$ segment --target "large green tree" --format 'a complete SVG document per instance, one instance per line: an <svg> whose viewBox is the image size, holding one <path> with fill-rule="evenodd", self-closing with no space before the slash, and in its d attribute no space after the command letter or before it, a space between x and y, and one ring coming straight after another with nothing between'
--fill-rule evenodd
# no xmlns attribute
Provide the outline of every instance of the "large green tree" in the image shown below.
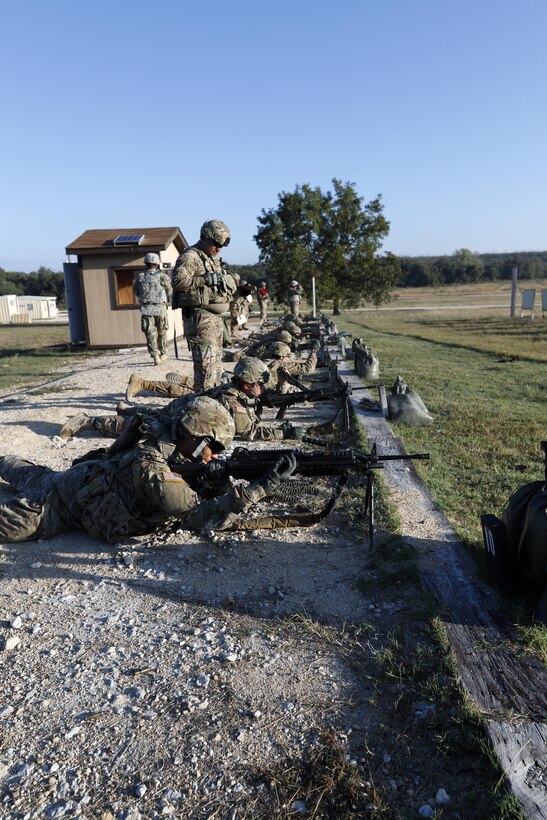
<svg viewBox="0 0 547 820"><path fill-rule="evenodd" d="M389 223L384 216L381 195L365 204L354 188L356 184L332 179L333 190L324 192L318 187L313 188L306 184L296 187L293 193L282 192L278 197L278 207L267 211L263 210L258 220L259 228L254 238L260 250L260 261L264 263L278 299L283 299L290 279L296 279L303 285L306 295L310 298L312 276L316 278L316 295L319 304L331 299L336 311L340 305L353 308L365 300L378 304L389 299L391 290L400 278L400 266L398 258L389 253L379 256L382 240L389 234Z"/></svg>

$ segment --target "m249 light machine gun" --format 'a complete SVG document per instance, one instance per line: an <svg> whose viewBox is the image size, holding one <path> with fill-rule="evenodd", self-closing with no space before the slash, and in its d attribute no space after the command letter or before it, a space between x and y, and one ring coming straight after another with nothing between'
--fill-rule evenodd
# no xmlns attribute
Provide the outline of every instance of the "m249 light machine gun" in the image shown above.
<svg viewBox="0 0 547 820"><path fill-rule="evenodd" d="M223 484L228 477L252 481L260 479L266 470L288 454L293 454L296 459L296 467L293 474L305 477L340 476L334 495L320 513L310 515L290 514L285 517L277 516L273 525L271 518L253 519L247 522L238 522L233 529L254 529L270 526L280 527L301 526L311 526L326 516L332 509L348 479L350 473L358 473L366 476L366 490L364 516L368 519L370 548L373 544L375 506L374 497L374 471L384 468L386 462L422 459L429 459L429 453L397 455L379 455L375 444L369 453L352 450L340 450L306 451L289 449L271 450L251 450L242 447L238 448L225 460L216 459L206 464L196 464L185 462L171 468L190 481L202 481L210 485ZM326 442L312 438L304 437L304 443L326 446Z"/></svg>
<svg viewBox="0 0 547 820"><path fill-rule="evenodd" d="M349 418L348 405L350 396L355 392L375 388L377 384L353 388L346 382L339 380L337 384L310 388L293 376L283 368L279 368L278 374L279 381L286 381L298 390L288 393L282 393L269 389L264 390L256 400L256 405L259 415L262 407L279 408L276 419L282 420L288 407L306 402L320 402L340 398L341 404L334 418L335 423L339 416L344 411L345 428L349 430Z"/></svg>

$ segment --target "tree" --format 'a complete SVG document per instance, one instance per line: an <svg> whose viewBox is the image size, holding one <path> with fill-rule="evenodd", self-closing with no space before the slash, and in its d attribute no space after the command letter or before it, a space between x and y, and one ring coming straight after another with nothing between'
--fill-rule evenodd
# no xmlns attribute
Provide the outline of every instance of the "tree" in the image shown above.
<svg viewBox="0 0 547 820"><path fill-rule="evenodd" d="M458 250L454 251L453 255L456 265L458 281L464 283L475 282L481 279L484 273L484 264L479 255L474 253L468 249L463 248Z"/></svg>
<svg viewBox="0 0 547 820"><path fill-rule="evenodd" d="M313 188L306 184L296 187L293 193L282 192L278 197L278 208L260 213L258 230L254 238L260 250L260 260L266 267L278 299L283 299L290 280L295 279L301 282L308 297L310 296L312 275L316 275L316 293L318 301L332 300L336 313L340 305L353 308L365 299L377 304L389 299L391 290L400 278L399 259L392 254L378 255L382 241L389 234L389 222L385 219L380 195L365 205L355 190L355 184L332 179L333 191L322 192L319 187Z"/></svg>

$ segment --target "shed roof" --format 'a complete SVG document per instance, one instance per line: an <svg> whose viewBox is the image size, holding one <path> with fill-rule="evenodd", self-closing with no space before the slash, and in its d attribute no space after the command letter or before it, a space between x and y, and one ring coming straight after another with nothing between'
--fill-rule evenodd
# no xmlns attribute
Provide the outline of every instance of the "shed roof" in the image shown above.
<svg viewBox="0 0 547 820"><path fill-rule="evenodd" d="M120 235L127 235L144 234L144 238L138 246L132 246L141 249L157 249L164 250L173 242L179 252L189 245L178 227L160 227L158 228L128 228L87 230L66 246L66 254L78 254L95 253L103 251L114 252L127 252L128 247L114 245L115 238Z"/></svg>

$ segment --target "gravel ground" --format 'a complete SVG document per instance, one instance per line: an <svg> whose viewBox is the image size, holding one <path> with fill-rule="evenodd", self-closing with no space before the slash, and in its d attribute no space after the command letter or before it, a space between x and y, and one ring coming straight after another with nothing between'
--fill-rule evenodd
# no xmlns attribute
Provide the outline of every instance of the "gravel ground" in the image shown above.
<svg viewBox="0 0 547 820"><path fill-rule="evenodd" d="M350 526L343 511L336 511L313 528L218 535L182 531L130 539L111 548L81 533L68 533L46 542L2 546L0 554L0 663L0 814L2 818L110 818L369 817L466 816L462 794L476 787L474 772L456 776L432 746L413 748L412 734L428 736L435 703L409 701L398 731L393 731L393 714L401 695L400 680L380 680L378 659L394 632L411 623L417 591L379 584L363 535ZM82 372L61 372L56 382L31 392L0 397L0 453L17 453L61 471L73 458L108 441L84 435L65 443L56 435L66 418L82 410L95 415L113 412L134 370L146 378L157 378L174 369L190 373L189 357L154 367L143 349L104 354L88 362ZM287 416L321 420L317 406L290 412ZM326 772L332 779L328 787L321 785ZM159 399L138 397L145 404Z"/></svg>

